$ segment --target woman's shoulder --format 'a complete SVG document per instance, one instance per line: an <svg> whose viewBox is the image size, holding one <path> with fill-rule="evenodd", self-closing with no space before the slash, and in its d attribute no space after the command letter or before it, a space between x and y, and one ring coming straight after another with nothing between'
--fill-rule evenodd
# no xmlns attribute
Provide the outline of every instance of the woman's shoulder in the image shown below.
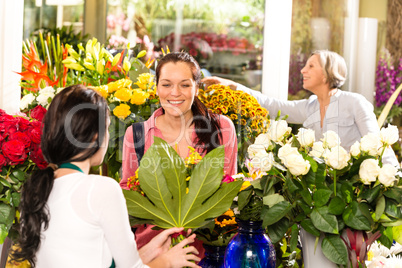
<svg viewBox="0 0 402 268"><path fill-rule="evenodd" d="M121 189L119 183L115 180L109 177L104 176L95 174L89 174L88 176L88 180L92 186L96 186L96 188L100 189L105 188L103 189L108 189L108 191L112 190L112 189L116 190L121 191Z"/></svg>
<svg viewBox="0 0 402 268"><path fill-rule="evenodd" d="M231 119L228 117L224 115L218 114L214 114L219 122L221 126L221 128L226 128L231 127L229 128L233 127L234 129L234 125Z"/></svg>

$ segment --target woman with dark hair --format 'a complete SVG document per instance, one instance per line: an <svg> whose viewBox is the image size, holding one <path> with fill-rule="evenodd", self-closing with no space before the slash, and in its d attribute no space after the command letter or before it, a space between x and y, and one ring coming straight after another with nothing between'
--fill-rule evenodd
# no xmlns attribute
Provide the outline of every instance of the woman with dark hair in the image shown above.
<svg viewBox="0 0 402 268"><path fill-rule="evenodd" d="M139 251L138 250L130 227L125 199L117 182L111 178L88 174L91 166L96 166L102 163L108 145L109 135L108 131L109 119L108 106L104 98L93 90L80 85L74 85L66 88L56 95L51 103L43 121L43 130L41 144L43 154L50 167L32 174L23 187L20 208L21 214L20 223L21 227L18 248L12 252L12 259L17 261L28 260L33 267L87 267L110 267L113 263L118 267L146 267L145 262L151 267L198 267L192 261L200 260L194 254L198 253L194 247L183 247L194 241L194 234L181 243L169 250L171 234L182 231L182 227L166 230Z"/></svg>
<svg viewBox="0 0 402 268"><path fill-rule="evenodd" d="M161 106L144 124L143 142L145 152L152 145L154 136L162 138L172 146L183 159L187 157L190 151L188 147L192 147L202 156L220 145L225 145L225 157L224 172L228 175L233 175L237 173L237 144L236 133L232 121L227 117L211 113L197 97L201 76L200 65L186 52L176 52L167 54L158 61L155 78ZM134 175L139 166L136 148L140 144L134 144L133 129L128 127L124 140L123 149L123 175L120 184L122 188L127 189L127 179ZM157 231L149 230L147 233L143 226L136 231L137 244L140 248Z"/></svg>

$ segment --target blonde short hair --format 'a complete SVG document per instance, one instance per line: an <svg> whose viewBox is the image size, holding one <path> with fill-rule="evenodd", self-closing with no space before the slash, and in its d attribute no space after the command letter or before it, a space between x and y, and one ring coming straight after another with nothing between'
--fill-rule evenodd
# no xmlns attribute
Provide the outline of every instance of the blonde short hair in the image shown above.
<svg viewBox="0 0 402 268"><path fill-rule="evenodd" d="M309 56L318 55L319 57L320 63L330 88L337 88L341 87L344 83L346 79L347 73L347 68L346 63L343 57L338 54L338 53L326 50L316 50Z"/></svg>

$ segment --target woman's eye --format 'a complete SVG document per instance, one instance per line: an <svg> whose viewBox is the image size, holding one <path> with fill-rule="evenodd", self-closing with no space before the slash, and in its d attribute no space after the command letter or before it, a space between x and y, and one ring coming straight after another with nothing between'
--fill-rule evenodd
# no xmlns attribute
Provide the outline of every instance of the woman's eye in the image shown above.
<svg viewBox="0 0 402 268"><path fill-rule="evenodd" d="M169 87L171 85L169 84L162 84L163 87Z"/></svg>
<svg viewBox="0 0 402 268"><path fill-rule="evenodd" d="M185 87L190 87L192 85L185 84L181 86Z"/></svg>

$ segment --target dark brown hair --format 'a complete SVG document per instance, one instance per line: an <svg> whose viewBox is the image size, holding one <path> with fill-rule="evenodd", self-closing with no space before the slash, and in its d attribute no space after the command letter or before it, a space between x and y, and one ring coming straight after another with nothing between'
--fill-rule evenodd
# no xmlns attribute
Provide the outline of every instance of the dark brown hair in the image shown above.
<svg viewBox="0 0 402 268"><path fill-rule="evenodd" d="M195 96L191 109L193 114L193 123L197 138L197 146L202 148L206 153L218 147L222 142L222 134L220 130L221 127L218 120L218 115L214 114L201 102L197 96ZM155 78L157 84L159 81L161 70L165 64L183 62L188 65L192 72L193 78L198 88L202 77L200 68L198 63L192 56L185 52L174 52L164 55L158 62Z"/></svg>
<svg viewBox="0 0 402 268"><path fill-rule="evenodd" d="M41 139L41 147L45 160L49 163L56 165L69 162L78 161L82 161L94 155L99 149L106 134L107 129L108 107L106 100L93 90L81 85L74 85L64 89L54 97L43 120L43 127ZM19 249L12 252L12 259L17 261L28 260L33 268L35 267L36 257L35 256L40 246L42 225L47 230L50 217L47 206L47 201L53 186L54 178L54 171L50 166L48 168L34 172L24 185L22 189L20 209L21 213L20 222L20 236L18 241Z"/></svg>

